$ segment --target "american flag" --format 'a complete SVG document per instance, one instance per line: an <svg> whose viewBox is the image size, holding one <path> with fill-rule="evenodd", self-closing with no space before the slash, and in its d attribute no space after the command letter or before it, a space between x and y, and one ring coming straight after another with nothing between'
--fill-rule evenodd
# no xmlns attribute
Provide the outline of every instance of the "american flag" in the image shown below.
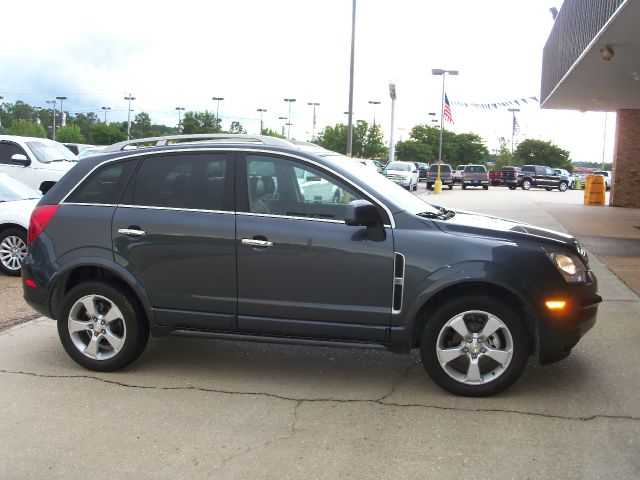
<svg viewBox="0 0 640 480"><path fill-rule="evenodd" d="M443 114L444 120L448 121L449 123L454 124L452 113L448 97L445 92L445 102Z"/></svg>
<svg viewBox="0 0 640 480"><path fill-rule="evenodd" d="M520 126L514 114L513 119L512 134L515 135L519 133L520 131Z"/></svg>

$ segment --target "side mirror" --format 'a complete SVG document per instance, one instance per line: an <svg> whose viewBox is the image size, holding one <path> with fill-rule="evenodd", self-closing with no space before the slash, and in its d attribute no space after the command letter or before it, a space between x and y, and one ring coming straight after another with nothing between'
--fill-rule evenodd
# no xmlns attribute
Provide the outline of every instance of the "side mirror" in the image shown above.
<svg viewBox="0 0 640 480"><path fill-rule="evenodd" d="M29 166L31 164L31 160L30 160L23 154L15 154L11 156L11 161L16 164L21 165L25 167Z"/></svg>
<svg viewBox="0 0 640 480"><path fill-rule="evenodd" d="M366 200L354 200L347 205L346 209L345 218L344 220L346 225L353 226L362 226L371 227L382 223L379 212L375 206Z"/></svg>

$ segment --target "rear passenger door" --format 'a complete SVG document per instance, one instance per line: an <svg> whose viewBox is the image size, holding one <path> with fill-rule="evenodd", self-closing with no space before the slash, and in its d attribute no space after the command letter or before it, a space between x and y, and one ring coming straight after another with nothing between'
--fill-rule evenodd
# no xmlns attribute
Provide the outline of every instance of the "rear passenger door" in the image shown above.
<svg viewBox="0 0 640 480"><path fill-rule="evenodd" d="M157 322L162 325L215 329L231 329L235 327L236 304L236 272L234 196L234 164L232 154L204 152L180 152L143 157L138 168L113 216L112 233L115 259L135 276L149 295Z"/></svg>

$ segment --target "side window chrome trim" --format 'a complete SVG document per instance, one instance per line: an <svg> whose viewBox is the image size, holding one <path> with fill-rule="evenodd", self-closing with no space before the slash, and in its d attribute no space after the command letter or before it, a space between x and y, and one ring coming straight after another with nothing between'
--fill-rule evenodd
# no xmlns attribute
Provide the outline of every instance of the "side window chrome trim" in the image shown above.
<svg viewBox="0 0 640 480"><path fill-rule="evenodd" d="M188 212L213 213L232 215L236 215L234 211L218 210L196 209L173 207L147 206L141 205L137 205L121 204L116 206L119 208L129 208L155 210L177 211Z"/></svg>
<svg viewBox="0 0 640 480"><path fill-rule="evenodd" d="M402 310L404 289L404 283L406 267L405 257L402 253L395 252L394 257L393 274L392 297L392 314L395 315L399 314Z"/></svg>
<svg viewBox="0 0 640 480"><path fill-rule="evenodd" d="M313 165L321 170L328 171L345 182L357 191L370 198L380 207L385 211L390 221L390 228L395 229L395 221L393 215L388 207L374 195L370 192L365 190L348 179L341 174L313 160L290 153L276 150L260 149L248 149L240 147L200 148L193 148L175 149L152 152L147 151L133 153L129 155L118 156L114 158L100 163L94 167L81 179L76 184L58 204L64 203L68 197L72 195L79 186L97 169L110 163L133 158L157 155L162 154L200 152L214 153L235 152L264 154L268 154L274 156L295 159Z"/></svg>
<svg viewBox="0 0 640 480"><path fill-rule="evenodd" d="M319 218L312 217L296 216L281 215L273 214L264 214L245 212L237 212L237 215L242 216L251 216L273 218L277 218L297 220L311 221L328 223L345 224L344 220L339 220ZM392 228L391 225L385 224L384 227L387 228Z"/></svg>

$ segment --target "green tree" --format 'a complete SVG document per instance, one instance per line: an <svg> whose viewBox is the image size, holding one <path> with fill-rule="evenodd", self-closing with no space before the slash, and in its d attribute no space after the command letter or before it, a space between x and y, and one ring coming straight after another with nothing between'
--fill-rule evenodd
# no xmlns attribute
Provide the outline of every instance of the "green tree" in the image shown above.
<svg viewBox="0 0 640 480"><path fill-rule="evenodd" d="M270 136L284 139L287 137L283 135L282 135L278 132L274 130L267 128L263 128L261 134L266 136Z"/></svg>
<svg viewBox="0 0 640 480"><path fill-rule="evenodd" d="M152 128L151 120L149 114L145 112L141 112L136 115L131 125L132 135L138 138L142 138L151 136Z"/></svg>
<svg viewBox="0 0 640 480"><path fill-rule="evenodd" d="M434 147L431 145L415 141L416 140L408 140L406 141L398 142L395 149L396 159L403 161L414 161L426 163L432 163L437 157L437 152L434 151Z"/></svg>
<svg viewBox="0 0 640 480"><path fill-rule="evenodd" d="M248 133L246 131L241 124L237 121L233 121L230 126L229 133L234 134L244 134Z"/></svg>
<svg viewBox="0 0 640 480"><path fill-rule="evenodd" d="M365 121L356 121L356 123L353 128L352 145L352 153L354 157L362 158L381 159L385 158L387 154L387 149L384 145L382 133L378 125L371 126ZM347 134L347 125L341 123L334 126L327 126L316 138L315 143L322 147L339 153L346 154Z"/></svg>
<svg viewBox="0 0 640 480"><path fill-rule="evenodd" d="M83 137L87 140L90 136L90 132L91 126L99 123L99 119L97 115L93 112L87 113L79 113L69 118L67 124L70 125L74 125L78 127ZM49 122L51 117L51 112L48 111ZM43 111L40 111L41 115L43 114Z"/></svg>
<svg viewBox="0 0 640 480"><path fill-rule="evenodd" d="M106 125L103 123L99 123L91 126L89 139L90 143L97 145L108 145L126 140L127 136L125 130L124 132L119 124L112 124Z"/></svg>
<svg viewBox="0 0 640 480"><path fill-rule="evenodd" d="M10 135L26 136L33 137L46 138L46 132L43 126L32 121L24 120L13 120L10 126L7 130Z"/></svg>
<svg viewBox="0 0 640 480"><path fill-rule="evenodd" d="M507 145L507 141L503 136L498 139L499 143L499 148L495 158L496 165L496 169L499 169L505 166L520 165L520 163L516 162L511 153L510 149Z"/></svg>
<svg viewBox="0 0 640 480"><path fill-rule="evenodd" d="M572 170L572 166L569 152L557 146L551 142L533 139L527 139L519 144L514 154L515 159L521 163L518 164L532 164L543 165L558 168L564 168L568 170Z"/></svg>
<svg viewBox="0 0 640 480"><path fill-rule="evenodd" d="M79 126L72 124L68 124L61 128L56 134L56 141L67 143L86 143L86 139L82 134Z"/></svg>
<svg viewBox="0 0 640 480"><path fill-rule="evenodd" d="M182 133L187 134L196 134L221 133L221 122L219 118L216 118L214 114L208 111L198 112L189 111L184 114L182 121Z"/></svg>

